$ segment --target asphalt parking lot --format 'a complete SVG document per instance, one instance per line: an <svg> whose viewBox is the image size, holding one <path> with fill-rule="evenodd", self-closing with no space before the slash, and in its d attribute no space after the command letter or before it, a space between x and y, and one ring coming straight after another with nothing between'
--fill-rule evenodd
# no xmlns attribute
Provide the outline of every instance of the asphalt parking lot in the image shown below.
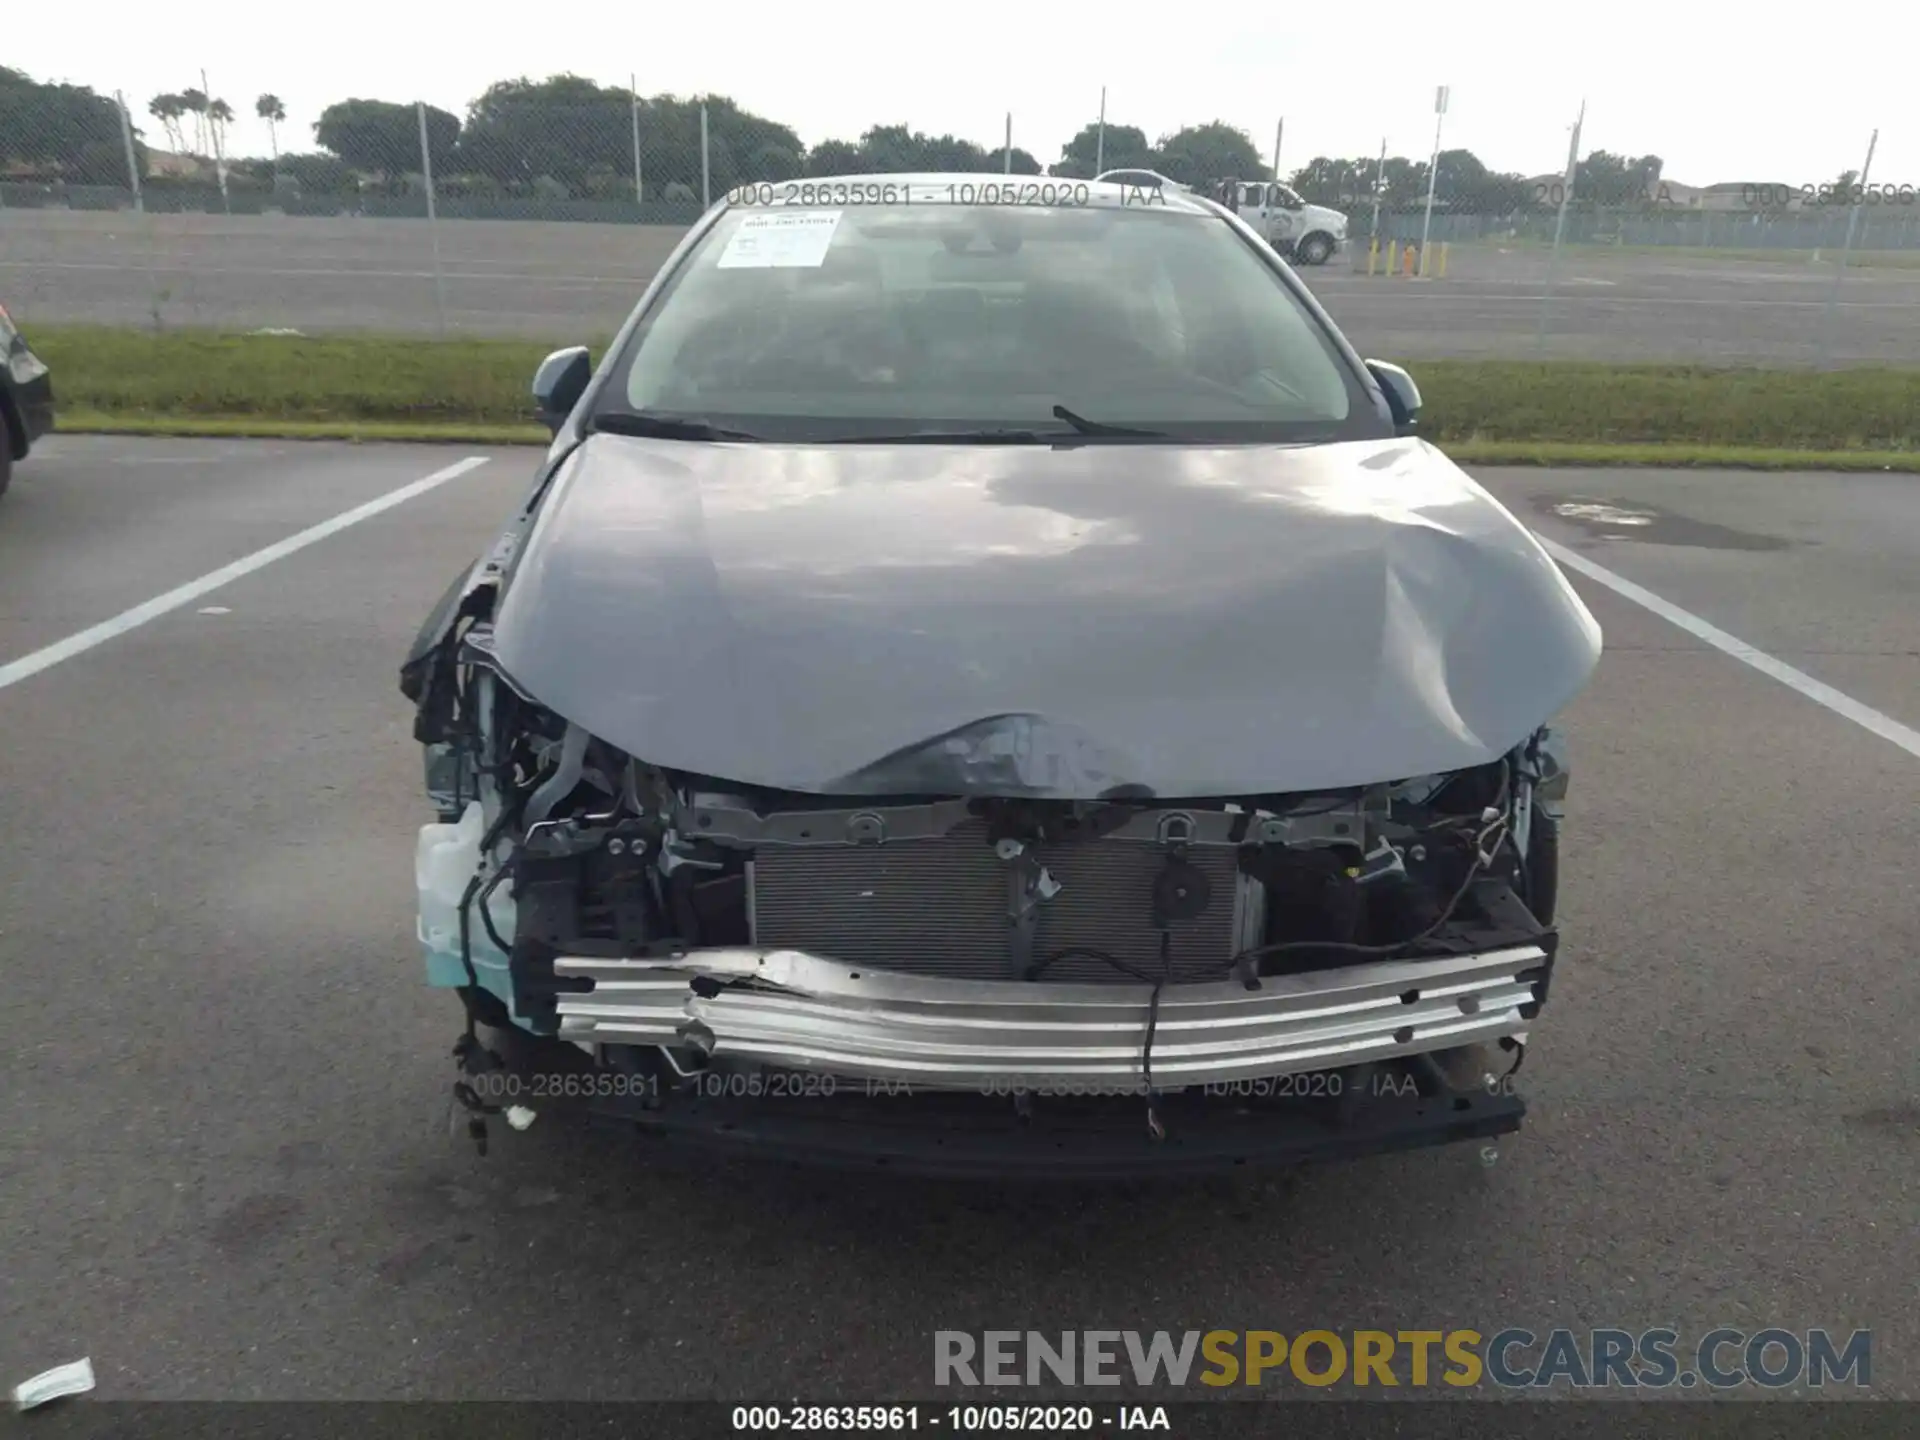
<svg viewBox="0 0 1920 1440"><path fill-rule="evenodd" d="M1565 552L1875 709L1878 735L1581 572L1573 577L1607 632L1600 672L1565 717L1575 757L1562 898L1563 964L1522 1075L1534 1114L1493 1169L1459 1149L1202 1184L1030 1190L781 1172L646 1153L562 1126L499 1135L485 1160L448 1129L455 1005L422 985L413 935L413 835L427 816L395 666L423 613L530 481L532 451L58 437L21 470L0 508L0 712L8 841L0 882L0 1380L90 1354L105 1398L877 1398L929 1394L934 1329L1591 1327L1873 1329L1873 1394L1920 1399L1915 1195L1920 1193L1920 916L1913 902L1911 817L1920 810L1920 722L1920 481L1901 476L1489 470L1487 486ZM464 460L485 462L28 675L17 662L134 607Z"/></svg>
<svg viewBox="0 0 1920 1440"><path fill-rule="evenodd" d="M0 210L0 297L24 322L390 332L415 335L448 334L526 336L562 343L590 342L612 333L683 232L674 227L452 220L441 223L437 280L434 235L424 220L267 216L152 215ZM1301 272L1351 339L1367 353L1395 359L1536 357L1733 364L1806 364L1818 358L1833 272L1828 265L1570 248L1550 287L1543 249L1485 242L1451 247L1446 279L1408 280L1355 273L1355 256ZM1920 269L1874 266L1849 271L1827 337L1832 359L1844 363L1906 364L1920 348Z"/></svg>

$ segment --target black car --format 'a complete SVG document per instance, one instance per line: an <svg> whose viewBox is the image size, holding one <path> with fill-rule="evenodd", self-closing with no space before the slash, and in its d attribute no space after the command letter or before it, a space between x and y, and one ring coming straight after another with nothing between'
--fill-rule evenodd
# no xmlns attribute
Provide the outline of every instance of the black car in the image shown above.
<svg viewBox="0 0 1920 1440"><path fill-rule="evenodd" d="M1597 664L1599 627L1524 526L1415 432L1419 393L1403 370L1359 358L1269 245L1228 209L1190 191L1034 177L916 174L745 186L691 229L595 368L584 348L550 355L532 385L555 438L529 497L430 615L401 671L439 820L420 831L415 872L427 979L465 1002L456 1091L482 1144L494 1116L521 1130L546 1109L576 1104L647 1131L775 1155L941 1172L1090 1174L1199 1169L1499 1136L1524 1113L1510 1080L1552 979L1564 753L1551 721Z"/></svg>
<svg viewBox="0 0 1920 1440"><path fill-rule="evenodd" d="M31 350L4 307L0 305L0 353L4 353L5 365L0 367L0 495L4 495L10 483L14 464L26 457L35 441L54 428L54 400L49 368Z"/></svg>

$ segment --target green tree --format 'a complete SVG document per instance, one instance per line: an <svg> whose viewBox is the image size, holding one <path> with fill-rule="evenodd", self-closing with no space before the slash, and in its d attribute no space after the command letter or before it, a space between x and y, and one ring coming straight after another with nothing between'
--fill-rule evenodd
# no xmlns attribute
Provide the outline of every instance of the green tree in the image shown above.
<svg viewBox="0 0 1920 1440"><path fill-rule="evenodd" d="M1440 152L1438 180L1435 189L1436 204L1460 213L1506 216L1535 204L1536 196L1524 177L1513 173L1492 171L1469 150L1446 150Z"/></svg>
<svg viewBox="0 0 1920 1440"><path fill-rule="evenodd" d="M786 125L747 111L725 96L702 97L707 108L710 139L714 153L712 183L716 194L746 180L782 179L797 173L807 149L796 132ZM763 160L789 169L787 174L759 173ZM696 154L694 176L698 175Z"/></svg>
<svg viewBox="0 0 1920 1440"><path fill-rule="evenodd" d="M346 196L355 194L357 186L352 169L337 155L320 152L301 154L287 154L279 157L278 170L281 175L287 177L301 194L313 196L329 195Z"/></svg>
<svg viewBox="0 0 1920 1440"><path fill-rule="evenodd" d="M1292 175L1289 182L1292 188L1309 202L1341 209L1346 209L1371 200L1377 162L1317 157Z"/></svg>
<svg viewBox="0 0 1920 1440"><path fill-rule="evenodd" d="M1097 121L1085 127L1063 146L1061 158L1051 169L1052 175L1070 178L1089 179L1104 169L1133 168L1154 168L1156 161L1155 153L1144 132L1136 127L1107 124L1102 138L1100 125Z"/></svg>
<svg viewBox="0 0 1920 1440"><path fill-rule="evenodd" d="M127 179L118 103L85 87L37 82L21 71L0 67L0 170L16 170L49 178L96 184L125 184Z"/></svg>
<svg viewBox="0 0 1920 1440"><path fill-rule="evenodd" d="M863 134L859 145L866 155L869 172L877 173L983 171L987 169L986 152L972 142L951 135L929 136L903 125L873 126Z"/></svg>
<svg viewBox="0 0 1920 1440"><path fill-rule="evenodd" d="M781 180L801 173L807 149L792 128L743 109L727 96L686 99L662 94L636 102L626 89L602 86L576 75L555 75L539 82L524 78L496 83L471 105L459 142L455 167L464 172L486 177L513 193L552 193L554 184L573 194L630 194L634 179L633 130L637 111L644 185L660 195L672 184L697 197L701 175L701 109L706 110L709 181L716 194L744 180Z"/></svg>
<svg viewBox="0 0 1920 1440"><path fill-rule="evenodd" d="M811 177L834 176L873 173L868 157L858 144L842 140L827 140L811 148L806 154L804 173Z"/></svg>
<svg viewBox="0 0 1920 1440"><path fill-rule="evenodd" d="M565 73L538 82L523 78L495 83L471 104L459 141L458 167L486 175L510 187L523 187L543 176L573 188L582 187L589 172L598 167L619 171L632 181L632 99L627 91L608 87Z"/></svg>
<svg viewBox="0 0 1920 1440"><path fill-rule="evenodd" d="M1455 210L1471 211L1478 208L1476 202L1488 176L1487 168L1472 152L1461 149L1439 151L1437 158L1437 180L1434 187L1436 205Z"/></svg>
<svg viewBox="0 0 1920 1440"><path fill-rule="evenodd" d="M1011 154L1011 165L1006 164L1006 149L1002 147L986 153L983 158L983 169L1021 175L1038 175L1043 173L1043 169L1035 157L1021 147L1013 146Z"/></svg>
<svg viewBox="0 0 1920 1440"><path fill-rule="evenodd" d="M743 180L764 181L782 181L798 177L805 172L805 153L775 144L766 144L755 151L747 165Z"/></svg>
<svg viewBox="0 0 1920 1440"><path fill-rule="evenodd" d="M1219 121L1185 128L1161 140L1157 146L1155 168L1176 182L1197 188L1225 178L1253 179L1266 173L1257 148L1248 133Z"/></svg>
<svg viewBox="0 0 1920 1440"><path fill-rule="evenodd" d="M392 178L421 172L421 153L418 116L414 105L356 98L334 103L323 110L314 128L318 143L357 171ZM450 159L460 132L459 118L441 109L426 107L429 152L437 172Z"/></svg>
<svg viewBox="0 0 1920 1440"><path fill-rule="evenodd" d="M664 186L683 186L685 195L697 201L702 194L701 111L704 102L707 111L708 177L712 195L719 195L743 178L735 147L742 144L742 153L752 155L758 132L735 124L738 109L722 98L661 95L641 103L642 141L648 187L666 194ZM786 130L796 153L802 149L799 139Z"/></svg>
<svg viewBox="0 0 1920 1440"><path fill-rule="evenodd" d="M1427 164L1399 156L1389 156L1384 169L1384 194L1382 200L1383 208L1410 208L1423 202L1427 186Z"/></svg>
<svg viewBox="0 0 1920 1440"><path fill-rule="evenodd" d="M1664 162L1657 156L1629 157L1595 149L1580 162L1575 183L1575 198L1578 203L1607 207L1619 207L1640 203L1656 195Z"/></svg>

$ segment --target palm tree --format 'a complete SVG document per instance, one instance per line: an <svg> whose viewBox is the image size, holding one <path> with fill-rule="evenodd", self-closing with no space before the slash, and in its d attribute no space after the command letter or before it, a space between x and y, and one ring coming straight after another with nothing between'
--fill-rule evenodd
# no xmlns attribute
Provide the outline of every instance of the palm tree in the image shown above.
<svg viewBox="0 0 1920 1440"><path fill-rule="evenodd" d="M179 96L184 112L194 116L195 154L205 154L210 147L207 142L205 124L209 101L205 93L197 89L186 89Z"/></svg>
<svg viewBox="0 0 1920 1440"><path fill-rule="evenodd" d="M209 103L208 110L209 124L217 155L224 152L225 127L234 120L234 112L224 99L214 99Z"/></svg>
<svg viewBox="0 0 1920 1440"><path fill-rule="evenodd" d="M270 144L276 171L277 169L277 123L282 122L287 118L283 103L280 98L270 93L259 95L256 101L256 115L268 123L270 134Z"/></svg>
<svg viewBox="0 0 1920 1440"><path fill-rule="evenodd" d="M178 123L186 108L181 96L173 93L154 95L149 104L149 113L159 120L168 137L171 146L176 153L183 153L186 145Z"/></svg>

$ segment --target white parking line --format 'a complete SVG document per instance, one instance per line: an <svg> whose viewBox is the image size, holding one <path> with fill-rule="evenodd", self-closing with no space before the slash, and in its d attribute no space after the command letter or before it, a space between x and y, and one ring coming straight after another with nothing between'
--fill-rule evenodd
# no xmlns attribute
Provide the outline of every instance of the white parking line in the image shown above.
<svg viewBox="0 0 1920 1440"><path fill-rule="evenodd" d="M1920 759L1920 731L1905 725L1760 650L1567 547L1540 535L1540 542L1561 566L1582 574L1735 659L1746 664Z"/></svg>
<svg viewBox="0 0 1920 1440"><path fill-rule="evenodd" d="M374 516L428 492L487 463L489 456L471 456L293 535L66 638L0 666L0 691L154 620L232 582Z"/></svg>
<svg viewBox="0 0 1920 1440"><path fill-rule="evenodd" d="M536 272L502 272L448 268L439 275L446 280L501 282L532 282L562 286L644 286L652 274L584 275L574 271ZM436 274L432 269L379 269L359 267L256 267L223 262L217 272L221 277L282 278L350 277L360 279L432 279ZM0 260L0 269L22 269L34 272L53 271L126 273L148 274L137 266L118 261ZM170 275L212 275L216 271L167 261L160 268Z"/></svg>

